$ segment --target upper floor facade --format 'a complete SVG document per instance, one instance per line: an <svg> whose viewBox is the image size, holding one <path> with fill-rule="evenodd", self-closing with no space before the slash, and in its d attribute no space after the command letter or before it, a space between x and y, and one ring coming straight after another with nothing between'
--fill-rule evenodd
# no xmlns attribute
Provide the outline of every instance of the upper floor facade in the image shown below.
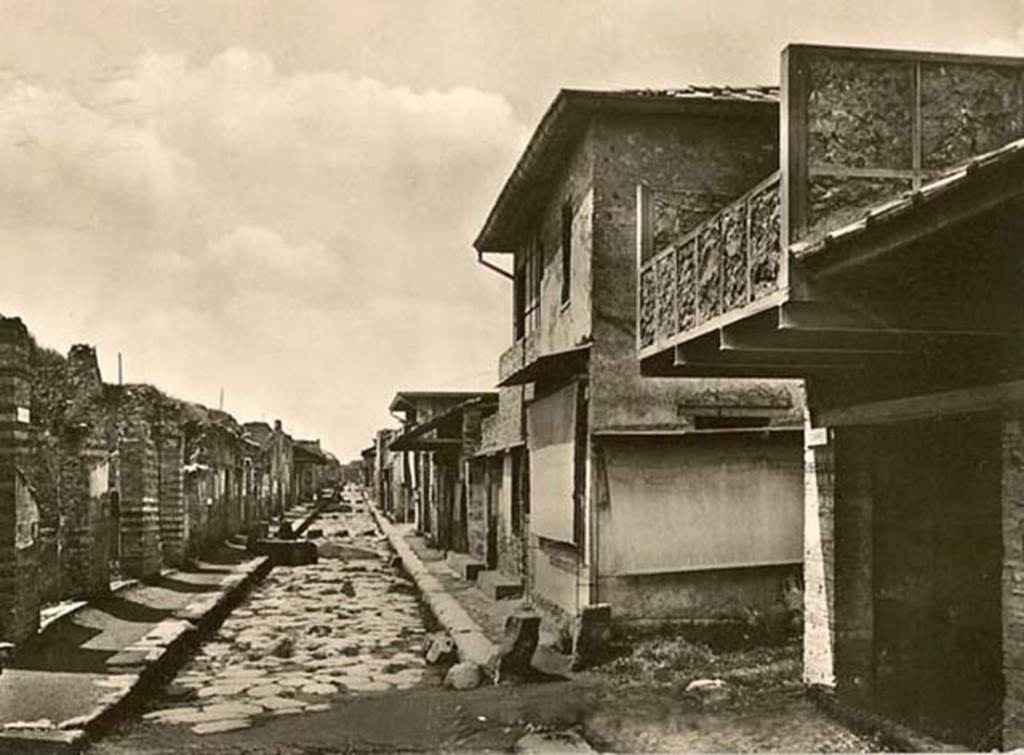
<svg viewBox="0 0 1024 755"><path fill-rule="evenodd" d="M671 228L677 202L673 188L653 174L636 182L640 205L637 238L637 351L645 375L830 378L884 365L925 364L940 345L947 355L965 346L970 335L991 339L1010 334L1019 318L1019 287L1007 286L1005 263L976 249L972 262L952 247L951 235L939 236L1009 197L1008 175L1024 134L1024 59L821 46L793 45L782 51L777 170L751 181L719 210L692 228ZM849 379L851 396L865 382Z"/></svg>
<svg viewBox="0 0 1024 755"><path fill-rule="evenodd" d="M758 410L774 419L799 415L799 391L791 385L767 382L756 385L702 381L687 382L644 378L636 362L637 225L641 205L636 185L649 180L673 193L675 200L662 217L664 234L690 231L778 168L778 96L775 87L733 89L706 87L665 91L561 92L546 113L495 204L474 244L479 254L506 255L512 274L512 343L499 357L499 384L504 387L500 411L492 424L512 439L501 411L518 412L538 386L580 375L590 381L590 424L595 431L676 429L693 425L698 414Z"/></svg>

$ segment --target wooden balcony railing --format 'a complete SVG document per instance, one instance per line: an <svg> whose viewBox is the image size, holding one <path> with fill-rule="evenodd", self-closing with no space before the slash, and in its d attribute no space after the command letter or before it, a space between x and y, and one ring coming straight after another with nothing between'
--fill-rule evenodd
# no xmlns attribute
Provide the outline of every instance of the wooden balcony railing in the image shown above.
<svg viewBox="0 0 1024 755"><path fill-rule="evenodd" d="M641 265L639 273L638 344L642 355L669 347L677 336L774 293L780 289L782 253L780 238L780 174L776 172L716 214L688 232L677 237L661 234L656 237L651 229L659 226L656 219L641 226L641 244L657 245L651 257ZM644 187L646 212L658 213L661 208L671 207L672 193Z"/></svg>

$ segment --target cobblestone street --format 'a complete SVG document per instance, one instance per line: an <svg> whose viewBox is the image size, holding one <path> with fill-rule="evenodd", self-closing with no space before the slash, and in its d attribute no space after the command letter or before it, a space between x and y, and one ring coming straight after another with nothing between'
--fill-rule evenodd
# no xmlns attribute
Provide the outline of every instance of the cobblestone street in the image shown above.
<svg viewBox="0 0 1024 755"><path fill-rule="evenodd" d="M390 691L437 683L417 651L427 628L425 616L412 588L387 565L389 554L362 503L356 503L352 513L326 513L313 525L324 532L317 540L321 555L318 565L276 568L227 619L215 635L171 683L144 720L156 725L188 725L194 733L205 734L244 728L263 717L327 710L334 700L358 694Z"/></svg>

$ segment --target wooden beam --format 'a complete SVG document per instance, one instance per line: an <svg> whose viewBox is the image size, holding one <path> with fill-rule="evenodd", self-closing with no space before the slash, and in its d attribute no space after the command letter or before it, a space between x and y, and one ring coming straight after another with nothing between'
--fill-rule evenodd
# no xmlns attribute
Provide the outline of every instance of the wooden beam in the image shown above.
<svg viewBox="0 0 1024 755"><path fill-rule="evenodd" d="M875 402L840 408L824 409L815 412L815 425L827 427L891 423L942 416L998 410L1008 406L1024 407L1024 380L977 387Z"/></svg>
<svg viewBox="0 0 1024 755"><path fill-rule="evenodd" d="M867 364L871 357L863 353L837 350L816 350L754 349L720 348L714 351L703 348L694 348L689 344L676 347L675 365L694 363L711 363L725 365L752 365L813 366L862 366Z"/></svg>
<svg viewBox="0 0 1024 755"><path fill-rule="evenodd" d="M868 357L888 355L892 356L908 353L909 339L893 337L889 334L804 332L789 330L770 330L730 326L722 329L720 337L720 350L727 351L794 353L798 354L806 352L860 354Z"/></svg>
<svg viewBox="0 0 1024 755"><path fill-rule="evenodd" d="M1024 335L1024 320L1019 313L1009 313L998 316L985 312L979 307L969 308L931 303L911 303L896 304L892 302L860 301L844 306L821 302L789 301L780 305L779 328L783 330L940 335L998 337Z"/></svg>

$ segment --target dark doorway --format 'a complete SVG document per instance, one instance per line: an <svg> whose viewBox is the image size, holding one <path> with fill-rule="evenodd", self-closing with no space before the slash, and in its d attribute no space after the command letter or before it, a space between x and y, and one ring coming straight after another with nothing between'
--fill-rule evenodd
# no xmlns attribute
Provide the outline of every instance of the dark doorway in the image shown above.
<svg viewBox="0 0 1024 755"><path fill-rule="evenodd" d="M500 504L504 461L501 455L487 458L486 495L486 526L487 530L486 565L487 570L494 570L498 568L498 509Z"/></svg>
<svg viewBox="0 0 1024 755"><path fill-rule="evenodd" d="M1001 633L1001 444L999 419L988 414L878 426L872 429L872 466L874 553L874 664L876 699L881 712L941 739L983 750L997 743L1003 695Z"/></svg>

